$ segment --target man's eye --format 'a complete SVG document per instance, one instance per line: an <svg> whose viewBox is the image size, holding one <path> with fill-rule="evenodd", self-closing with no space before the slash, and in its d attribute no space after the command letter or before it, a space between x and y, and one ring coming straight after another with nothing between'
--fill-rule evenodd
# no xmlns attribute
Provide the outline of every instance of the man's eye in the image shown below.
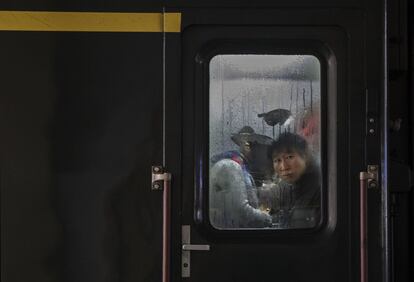
<svg viewBox="0 0 414 282"><path fill-rule="evenodd" d="M293 155L290 155L286 158L291 159L295 158L294 157Z"/></svg>

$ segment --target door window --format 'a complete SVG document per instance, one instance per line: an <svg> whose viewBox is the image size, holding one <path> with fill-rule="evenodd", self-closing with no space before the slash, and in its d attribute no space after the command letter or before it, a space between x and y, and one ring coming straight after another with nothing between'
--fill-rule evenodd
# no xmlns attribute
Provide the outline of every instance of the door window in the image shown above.
<svg viewBox="0 0 414 282"><path fill-rule="evenodd" d="M209 222L216 229L296 229L316 227L321 220L321 119L321 68L319 59L312 55L289 55L228 54L214 56L209 62L209 157L210 161L209 186Z"/></svg>

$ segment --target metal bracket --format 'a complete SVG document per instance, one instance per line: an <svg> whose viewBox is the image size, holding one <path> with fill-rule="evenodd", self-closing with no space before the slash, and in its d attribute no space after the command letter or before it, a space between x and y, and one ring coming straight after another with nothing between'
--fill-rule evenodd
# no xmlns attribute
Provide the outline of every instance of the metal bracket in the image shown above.
<svg viewBox="0 0 414 282"><path fill-rule="evenodd" d="M164 172L164 168L161 166L152 166L152 182L151 189L154 190L163 190L164 182L164 181L168 181L171 180L171 174L166 172Z"/></svg>
<svg viewBox="0 0 414 282"><path fill-rule="evenodd" d="M379 169L378 165L368 165L367 170L368 171L364 171L360 172L360 180L367 180L368 188L377 188L378 186L378 179Z"/></svg>
<svg viewBox="0 0 414 282"><path fill-rule="evenodd" d="M190 244L191 242L190 236L191 232L190 225L183 225L182 228L182 262L181 260L182 268L182 278L186 278L190 277L190 251L209 251L210 249L210 245L194 245Z"/></svg>

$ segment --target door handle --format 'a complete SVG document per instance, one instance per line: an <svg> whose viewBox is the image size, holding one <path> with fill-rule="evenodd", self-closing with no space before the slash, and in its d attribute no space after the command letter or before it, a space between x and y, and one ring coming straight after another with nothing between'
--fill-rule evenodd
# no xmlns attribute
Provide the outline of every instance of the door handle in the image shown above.
<svg viewBox="0 0 414 282"><path fill-rule="evenodd" d="M183 244L182 246L182 250L185 251L209 251L210 249L210 245L205 245L187 244Z"/></svg>
<svg viewBox="0 0 414 282"><path fill-rule="evenodd" d="M378 185L378 169L379 169L377 165L368 165L368 170L360 172L360 282L368 282L368 252L367 248L368 244L368 239L367 232L368 234L368 229L367 204L368 206L367 197L367 188L376 188Z"/></svg>
<svg viewBox="0 0 414 282"><path fill-rule="evenodd" d="M171 184L171 174L167 172L164 172L164 167L160 166L152 166L152 182L151 189L163 191L163 235L162 258L162 282L170 282L170 259L171 255L170 251L171 247L171 190L170 192Z"/></svg>
<svg viewBox="0 0 414 282"><path fill-rule="evenodd" d="M181 260L182 266L181 277L186 278L190 277L191 263L191 254L190 256L191 251L209 251L210 249L210 245L195 244L191 244L191 229L190 225L183 225L182 228L182 255Z"/></svg>

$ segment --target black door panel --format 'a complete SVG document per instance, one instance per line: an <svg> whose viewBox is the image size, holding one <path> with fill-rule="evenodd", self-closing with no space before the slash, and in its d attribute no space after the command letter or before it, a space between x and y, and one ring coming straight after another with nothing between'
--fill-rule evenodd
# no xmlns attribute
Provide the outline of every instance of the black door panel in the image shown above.
<svg viewBox="0 0 414 282"><path fill-rule="evenodd" d="M294 15L277 11L254 11L248 13L229 13L225 17L222 11L190 12L183 17L189 28L183 27L182 42L183 72L183 166L180 216L176 214L176 221L191 226L191 243L210 245L210 251L191 251L191 274L190 281L264 281L272 277L283 277L282 281L356 281L359 272L357 259L359 242L358 225L358 202L349 200L358 197L358 184L354 168L363 166L363 148L352 145L354 152L350 151L352 142L363 144L364 129L355 121L364 117L364 76L362 71L364 64L364 45L362 30L357 28L361 21L361 14L356 11L351 21L345 16L353 13L346 11L335 18L328 11L298 12ZM310 230L217 230L208 225L207 207L209 162L208 158L209 82L209 63L211 58L218 54L303 54L317 54L322 66L321 88L322 102L321 106L323 189L323 219L321 227ZM177 267L175 278L179 280L180 234L175 234L174 249L179 251L172 257ZM305 24L319 14L320 26ZM352 108L352 115L349 110L351 102L359 100ZM190 24L190 20L195 21L195 25ZM356 52L360 56L350 56Z"/></svg>

